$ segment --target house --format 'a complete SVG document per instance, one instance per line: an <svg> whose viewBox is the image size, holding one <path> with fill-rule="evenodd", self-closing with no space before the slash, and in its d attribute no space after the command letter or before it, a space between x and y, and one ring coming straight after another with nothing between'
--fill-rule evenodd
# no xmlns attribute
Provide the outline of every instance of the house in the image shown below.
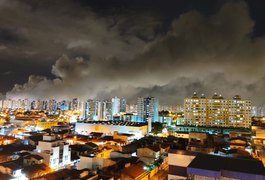
<svg viewBox="0 0 265 180"><path fill-rule="evenodd" d="M61 169L63 170L56 171L52 173L50 173L46 175L36 178L32 179L35 180L53 180L70 179L87 180L96 180L98 179L98 175L94 172L91 171L87 169L80 170L72 169Z"/></svg>
<svg viewBox="0 0 265 180"><path fill-rule="evenodd" d="M127 144L130 142L131 142L135 139L135 135L133 134L123 133L119 133L116 131L114 131L113 135L113 139L116 140L117 139L121 140Z"/></svg>
<svg viewBox="0 0 265 180"><path fill-rule="evenodd" d="M23 176L22 171L22 166L21 166L15 161L8 161L10 162L1 163L0 166L0 173L9 175L13 177L14 178L22 178L20 179L24 178L21 176Z"/></svg>
<svg viewBox="0 0 265 180"><path fill-rule="evenodd" d="M236 137L234 138L230 138L229 140L230 148L235 149L244 149L248 146L247 139L244 137Z"/></svg>
<svg viewBox="0 0 265 180"><path fill-rule="evenodd" d="M6 145L1 145L0 148L0 163L2 162L6 162L10 160L11 159L13 159L13 157L16 152L23 151L32 151L34 148L32 146L20 144L10 144Z"/></svg>
<svg viewBox="0 0 265 180"><path fill-rule="evenodd" d="M208 134L209 133L194 132L190 132L189 135L189 140L188 145L186 149L189 151L193 151L207 153L214 151L213 137Z"/></svg>
<svg viewBox="0 0 265 180"><path fill-rule="evenodd" d="M116 162L110 159L106 158L99 157L87 155L85 156L80 156L80 162L77 163L77 169L81 170L82 169L87 168L93 170L103 169L104 168L115 165Z"/></svg>
<svg viewBox="0 0 265 180"><path fill-rule="evenodd" d="M82 155L86 155L92 153L93 151L93 150L85 145L81 144L77 144L73 145L70 145L71 153L71 155L75 156L79 156L78 157Z"/></svg>
<svg viewBox="0 0 265 180"><path fill-rule="evenodd" d="M143 162L147 165L153 164L155 161L156 160L160 157L160 150L161 150L159 145L152 145L148 146L140 148L137 149L137 157Z"/></svg>
<svg viewBox="0 0 265 180"><path fill-rule="evenodd" d="M31 154L29 155L25 155L27 156L23 157L23 164L26 166L34 165L38 164L42 164L43 162L43 157L40 156L36 154Z"/></svg>
<svg viewBox="0 0 265 180"><path fill-rule="evenodd" d="M265 169L261 161L253 159L246 159L234 158L205 154L198 154L187 167L187 171L188 177L195 180L204 179L221 179L232 180L236 179L247 180L254 179L265 180Z"/></svg>
<svg viewBox="0 0 265 180"><path fill-rule="evenodd" d="M36 134L38 135L33 135L28 137L29 144L33 146L37 146L39 141L42 141L43 139L43 134Z"/></svg>
<svg viewBox="0 0 265 180"><path fill-rule="evenodd" d="M30 179L42 176L46 174L51 172L53 170L51 169L46 165L43 162L42 164L38 164L27 166L23 168L23 172L26 176L29 180Z"/></svg>
<svg viewBox="0 0 265 180"><path fill-rule="evenodd" d="M161 150L161 154L168 153L168 152L170 148L170 144L168 143L161 143L160 148L161 148L160 152Z"/></svg>
<svg viewBox="0 0 265 180"><path fill-rule="evenodd" d="M99 132L91 132L89 135L90 138L96 139L100 139L103 135L103 133Z"/></svg>
<svg viewBox="0 0 265 180"><path fill-rule="evenodd" d="M119 151L113 151L110 153L110 157L113 158L131 158L132 157L131 154L123 153Z"/></svg>
<svg viewBox="0 0 265 180"><path fill-rule="evenodd" d="M202 145L206 143L208 136L208 134L207 133L195 132L190 132L189 135L189 143L194 144L192 143L200 144Z"/></svg>
<svg viewBox="0 0 265 180"><path fill-rule="evenodd" d="M86 147L91 150L96 151L99 149L98 145L94 143L90 142L86 143L85 142L85 147Z"/></svg>
<svg viewBox="0 0 265 180"><path fill-rule="evenodd" d="M136 142L133 142L131 143L121 147L121 151L124 153L131 153L131 154L136 152L138 150L136 149L140 147L140 144Z"/></svg>
<svg viewBox="0 0 265 180"><path fill-rule="evenodd" d="M130 166L123 169L121 175L121 179L132 180L148 180L149 178L150 172L145 170L144 169L144 168L138 165L134 164L130 165Z"/></svg>
<svg viewBox="0 0 265 180"><path fill-rule="evenodd" d="M160 149L159 145L155 145L153 146L148 146L140 148L137 149L137 157L147 157L155 159L158 159L160 155Z"/></svg>
<svg viewBox="0 0 265 180"><path fill-rule="evenodd" d="M8 176L10 176L10 177L6 179L17 179L21 180L28 179L41 176L41 175L49 173L51 170L48 166L43 163L43 159L41 156L24 151L20 151L22 152L16 153L17 160L13 160L3 163L0 164L0 180L4 179Z"/></svg>

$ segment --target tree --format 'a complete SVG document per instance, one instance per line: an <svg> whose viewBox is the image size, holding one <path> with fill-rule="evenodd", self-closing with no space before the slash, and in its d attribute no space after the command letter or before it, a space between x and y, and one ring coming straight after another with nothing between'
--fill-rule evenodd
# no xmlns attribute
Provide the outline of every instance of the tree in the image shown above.
<svg viewBox="0 0 265 180"><path fill-rule="evenodd" d="M163 124L159 122L156 122L152 123L152 132L155 134L161 133L163 128Z"/></svg>

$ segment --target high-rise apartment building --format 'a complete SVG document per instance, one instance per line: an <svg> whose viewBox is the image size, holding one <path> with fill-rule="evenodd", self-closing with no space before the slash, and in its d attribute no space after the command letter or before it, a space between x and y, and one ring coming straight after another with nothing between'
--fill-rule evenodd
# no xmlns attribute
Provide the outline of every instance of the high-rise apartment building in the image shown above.
<svg viewBox="0 0 265 180"><path fill-rule="evenodd" d="M55 99L51 99L48 101L48 105L47 110L50 111L56 111L57 109L57 103Z"/></svg>
<svg viewBox="0 0 265 180"><path fill-rule="evenodd" d="M74 98L72 101L71 106L71 110L78 110L79 108L79 102L78 98Z"/></svg>
<svg viewBox="0 0 265 180"><path fill-rule="evenodd" d="M241 127L246 128L250 127L251 123L251 104L250 100L242 100L240 96L236 95L231 99L225 99L220 95L214 94L212 98L206 98L203 94L200 98L195 92L191 98L186 98L184 101L184 118L187 125L204 126L208 126L231 127Z"/></svg>
<svg viewBox="0 0 265 180"><path fill-rule="evenodd" d="M86 101L85 104L85 119L90 120L95 120L97 106L96 108L96 102L94 100L90 99Z"/></svg>
<svg viewBox="0 0 265 180"><path fill-rule="evenodd" d="M156 122L159 121L158 113L159 109L159 102L157 98L153 97L147 97L145 98L139 97L137 103L137 120L140 121L147 121L149 117L151 118L152 122Z"/></svg>
<svg viewBox="0 0 265 180"><path fill-rule="evenodd" d="M120 98L116 97L112 98L112 117L115 116L119 115L120 113Z"/></svg>
<svg viewBox="0 0 265 180"><path fill-rule="evenodd" d="M127 102L125 98L121 98L120 101L120 112L126 112L126 110Z"/></svg>
<svg viewBox="0 0 265 180"><path fill-rule="evenodd" d="M110 100L106 100L104 101L103 102L103 120L111 120L112 118L112 102Z"/></svg>
<svg viewBox="0 0 265 180"><path fill-rule="evenodd" d="M143 97L139 97L137 100L137 121L144 121L144 114L145 116L144 107L144 98Z"/></svg>
<svg viewBox="0 0 265 180"><path fill-rule="evenodd" d="M263 106L253 106L252 109L252 116L260 117L264 117L265 115L265 107Z"/></svg>
<svg viewBox="0 0 265 180"><path fill-rule="evenodd" d="M110 120L112 116L112 102L108 100L106 100L102 101L89 99L84 104L84 119L91 120Z"/></svg>
<svg viewBox="0 0 265 180"><path fill-rule="evenodd" d="M69 105L70 103L68 101L64 100L58 103L58 105L59 109L63 111L69 110L70 109Z"/></svg>

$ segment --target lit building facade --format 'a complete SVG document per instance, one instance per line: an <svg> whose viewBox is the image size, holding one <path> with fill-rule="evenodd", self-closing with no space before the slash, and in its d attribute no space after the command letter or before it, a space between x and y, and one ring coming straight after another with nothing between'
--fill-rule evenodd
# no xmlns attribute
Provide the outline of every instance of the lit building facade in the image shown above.
<svg viewBox="0 0 265 180"><path fill-rule="evenodd" d="M115 131L120 132L118 133L134 134L135 139L139 139L147 135L147 124L143 123L126 122L120 121L89 121L91 122L81 123L76 123L75 130L76 133L79 134L87 135L91 133L92 132L100 132L106 134L112 135L114 132Z"/></svg>
<svg viewBox="0 0 265 180"><path fill-rule="evenodd" d="M213 98L206 98L203 94L200 98L196 93L190 98L186 98L184 101L184 117L186 125L205 126L233 127L249 128L251 124L251 100L242 100L240 96L237 95L232 98L234 99L225 99L220 95L214 94Z"/></svg>
<svg viewBox="0 0 265 180"><path fill-rule="evenodd" d="M65 141L60 139L56 139L56 137L52 135L47 135L43 136L43 141L39 141L37 148L36 146L36 151L40 156L44 158L44 163L53 169L59 169L64 167L70 164L71 162L71 152L69 146Z"/></svg>
<svg viewBox="0 0 265 180"><path fill-rule="evenodd" d="M115 116L119 115L120 113L120 98L116 97L112 98L112 117Z"/></svg>
<svg viewBox="0 0 265 180"><path fill-rule="evenodd" d="M121 98L120 101L120 112L126 112L127 108L127 102L125 98Z"/></svg>
<svg viewBox="0 0 265 180"><path fill-rule="evenodd" d="M71 106L71 110L78 110L79 108L79 103L78 98L74 98L72 101Z"/></svg>
<svg viewBox="0 0 265 180"><path fill-rule="evenodd" d="M158 112L159 110L159 102L157 98L153 97L147 97L145 98L139 97L137 103L137 116L138 121L147 121L149 117L151 118L152 122L158 122L159 120Z"/></svg>
<svg viewBox="0 0 265 180"><path fill-rule="evenodd" d="M112 117L112 102L108 100L104 100L106 101L103 101L103 120L110 120Z"/></svg>
<svg viewBox="0 0 265 180"><path fill-rule="evenodd" d="M58 122L54 121L38 121L36 124L36 130L42 130L49 129L53 126L57 126L58 124Z"/></svg>

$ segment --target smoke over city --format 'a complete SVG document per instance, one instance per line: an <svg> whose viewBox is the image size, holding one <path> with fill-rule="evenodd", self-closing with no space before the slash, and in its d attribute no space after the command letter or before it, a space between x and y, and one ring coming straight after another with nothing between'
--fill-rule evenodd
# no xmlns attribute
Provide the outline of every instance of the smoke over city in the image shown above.
<svg viewBox="0 0 265 180"><path fill-rule="evenodd" d="M182 104L184 97L191 96L194 91L211 96L215 91L226 97L231 97L236 94L240 94L244 98L253 100L253 104L261 105L265 103L263 92L265 85L265 41L264 36L257 36L253 34L256 22L251 18L247 2L240 1L223 3L216 6L215 12L207 14L197 9L193 9L181 12L166 25L159 13L140 11L136 13L132 10L120 10L114 13L99 13L91 6L82 7L69 1L57 11L58 4L52 1L41 4L33 1L2 1L0 3L0 54L3 62L9 62L8 67L1 68L3 78L19 72L12 72L12 62L20 61L21 66L27 63L28 77L27 83L23 78L7 91L6 96L12 98L42 99L46 98L69 99L76 97L81 99L96 98L102 99L117 96L124 97L133 102L137 96L154 96L159 98L161 104ZM30 68L35 69L30 73ZM30 18L28 14L33 14Z"/></svg>

